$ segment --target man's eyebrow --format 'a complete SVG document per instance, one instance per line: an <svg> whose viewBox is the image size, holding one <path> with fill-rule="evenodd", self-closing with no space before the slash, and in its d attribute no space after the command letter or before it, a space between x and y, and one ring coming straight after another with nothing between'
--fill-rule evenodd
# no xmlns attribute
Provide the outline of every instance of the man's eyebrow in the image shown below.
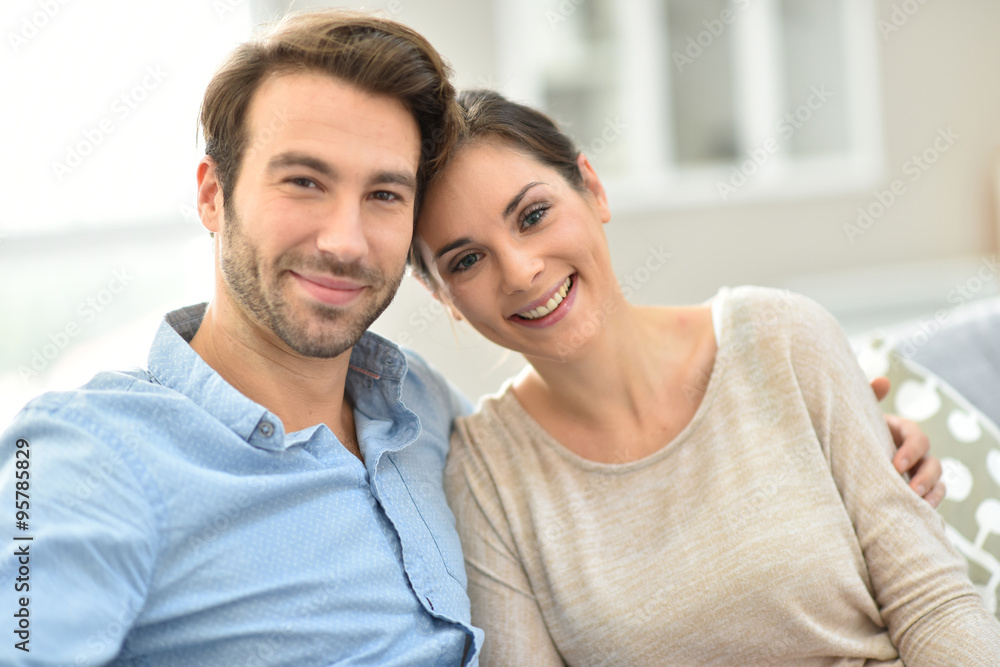
<svg viewBox="0 0 1000 667"><path fill-rule="evenodd" d="M325 161L305 153L295 152L285 152L272 157L267 163L267 170L272 172L292 167L305 167L325 176L334 177L338 174L336 169ZM370 184L395 184L416 191L417 183L415 174L404 171L386 170L373 175L369 180Z"/></svg>
<svg viewBox="0 0 1000 667"><path fill-rule="evenodd" d="M372 184L396 184L408 188L415 192L417 188L417 183L415 174L403 171L384 171L375 175L371 180Z"/></svg>
<svg viewBox="0 0 1000 667"><path fill-rule="evenodd" d="M445 254L457 248L472 242L471 238L463 237L447 244L438 250L435 254L434 259L437 260Z"/></svg>
<svg viewBox="0 0 1000 667"><path fill-rule="evenodd" d="M294 152L285 152L272 157L267 164L267 171L275 171L286 168L293 167L305 167L324 175L329 176L334 175L335 171L333 167L325 161L310 155L304 153Z"/></svg>
<svg viewBox="0 0 1000 667"><path fill-rule="evenodd" d="M506 218L510 216L517 208L521 201L530 189L537 185L541 184L541 182L531 182L523 187L509 202L503 212L503 217Z"/></svg>

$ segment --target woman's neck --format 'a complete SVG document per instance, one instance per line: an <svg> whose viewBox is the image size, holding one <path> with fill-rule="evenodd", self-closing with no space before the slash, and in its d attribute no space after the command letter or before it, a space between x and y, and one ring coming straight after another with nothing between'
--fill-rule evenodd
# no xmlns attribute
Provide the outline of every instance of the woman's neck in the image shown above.
<svg viewBox="0 0 1000 667"><path fill-rule="evenodd" d="M673 308L625 306L608 319L587 341L564 360L528 358L533 368L515 383L514 394L527 411L554 437L576 453L595 460L618 461L640 458L661 446L689 422L700 403L702 392L689 390L695 385L703 389L714 360L715 346L710 309L706 306Z"/></svg>

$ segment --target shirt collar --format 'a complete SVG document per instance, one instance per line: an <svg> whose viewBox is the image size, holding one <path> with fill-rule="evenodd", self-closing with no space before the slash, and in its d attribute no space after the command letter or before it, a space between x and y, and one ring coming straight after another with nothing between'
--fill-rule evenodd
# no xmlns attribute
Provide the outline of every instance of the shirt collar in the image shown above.
<svg viewBox="0 0 1000 667"><path fill-rule="evenodd" d="M286 437L280 419L266 408L246 397L227 382L194 351L190 344L204 317L208 303L200 303L167 313L155 336L148 360L149 371L156 381L183 394L250 444L261 449L281 450L298 443L312 434L316 427L308 428ZM396 430L408 441L419 429L419 420L401 404L402 381L408 371L405 357L396 345L372 332L365 332L352 350L346 388L355 405L355 410L374 420L390 420L396 423Z"/></svg>

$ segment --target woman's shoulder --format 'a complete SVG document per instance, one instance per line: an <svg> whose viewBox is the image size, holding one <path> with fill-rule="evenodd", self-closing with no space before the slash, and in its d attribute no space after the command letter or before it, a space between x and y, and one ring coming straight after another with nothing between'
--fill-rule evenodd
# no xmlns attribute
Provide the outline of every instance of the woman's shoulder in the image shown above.
<svg viewBox="0 0 1000 667"><path fill-rule="evenodd" d="M535 446L536 437L531 419L519 405L511 390L510 380L498 392L480 399L473 413L456 419L451 435L449 451L445 468L445 490L451 497L467 486L475 486L479 491L512 483L520 477L536 472L531 465L525 464L527 450ZM483 480L490 480L489 484L483 486Z"/></svg>
<svg viewBox="0 0 1000 667"><path fill-rule="evenodd" d="M523 441L525 433L530 432L530 416L521 408L513 394L513 378L506 382L496 393L487 395L480 398L473 413L455 419L452 437L452 451L462 449L483 452L487 456L505 455L511 447Z"/></svg>
<svg viewBox="0 0 1000 667"><path fill-rule="evenodd" d="M723 288L712 300L713 314L718 321L716 326L717 330L731 329L745 335L785 338L797 337L807 332L824 333L839 330L839 324L827 310L810 298L787 290L748 285L732 288Z"/></svg>

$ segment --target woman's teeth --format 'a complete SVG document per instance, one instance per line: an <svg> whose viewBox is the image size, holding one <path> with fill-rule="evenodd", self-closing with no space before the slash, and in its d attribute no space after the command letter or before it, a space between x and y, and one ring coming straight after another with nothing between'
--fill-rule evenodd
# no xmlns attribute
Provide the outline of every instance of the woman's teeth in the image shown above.
<svg viewBox="0 0 1000 667"><path fill-rule="evenodd" d="M541 318L553 311L562 302L569 290L572 284L571 279L567 278L563 285L560 288L545 304L529 311L518 313L519 317L530 320Z"/></svg>

